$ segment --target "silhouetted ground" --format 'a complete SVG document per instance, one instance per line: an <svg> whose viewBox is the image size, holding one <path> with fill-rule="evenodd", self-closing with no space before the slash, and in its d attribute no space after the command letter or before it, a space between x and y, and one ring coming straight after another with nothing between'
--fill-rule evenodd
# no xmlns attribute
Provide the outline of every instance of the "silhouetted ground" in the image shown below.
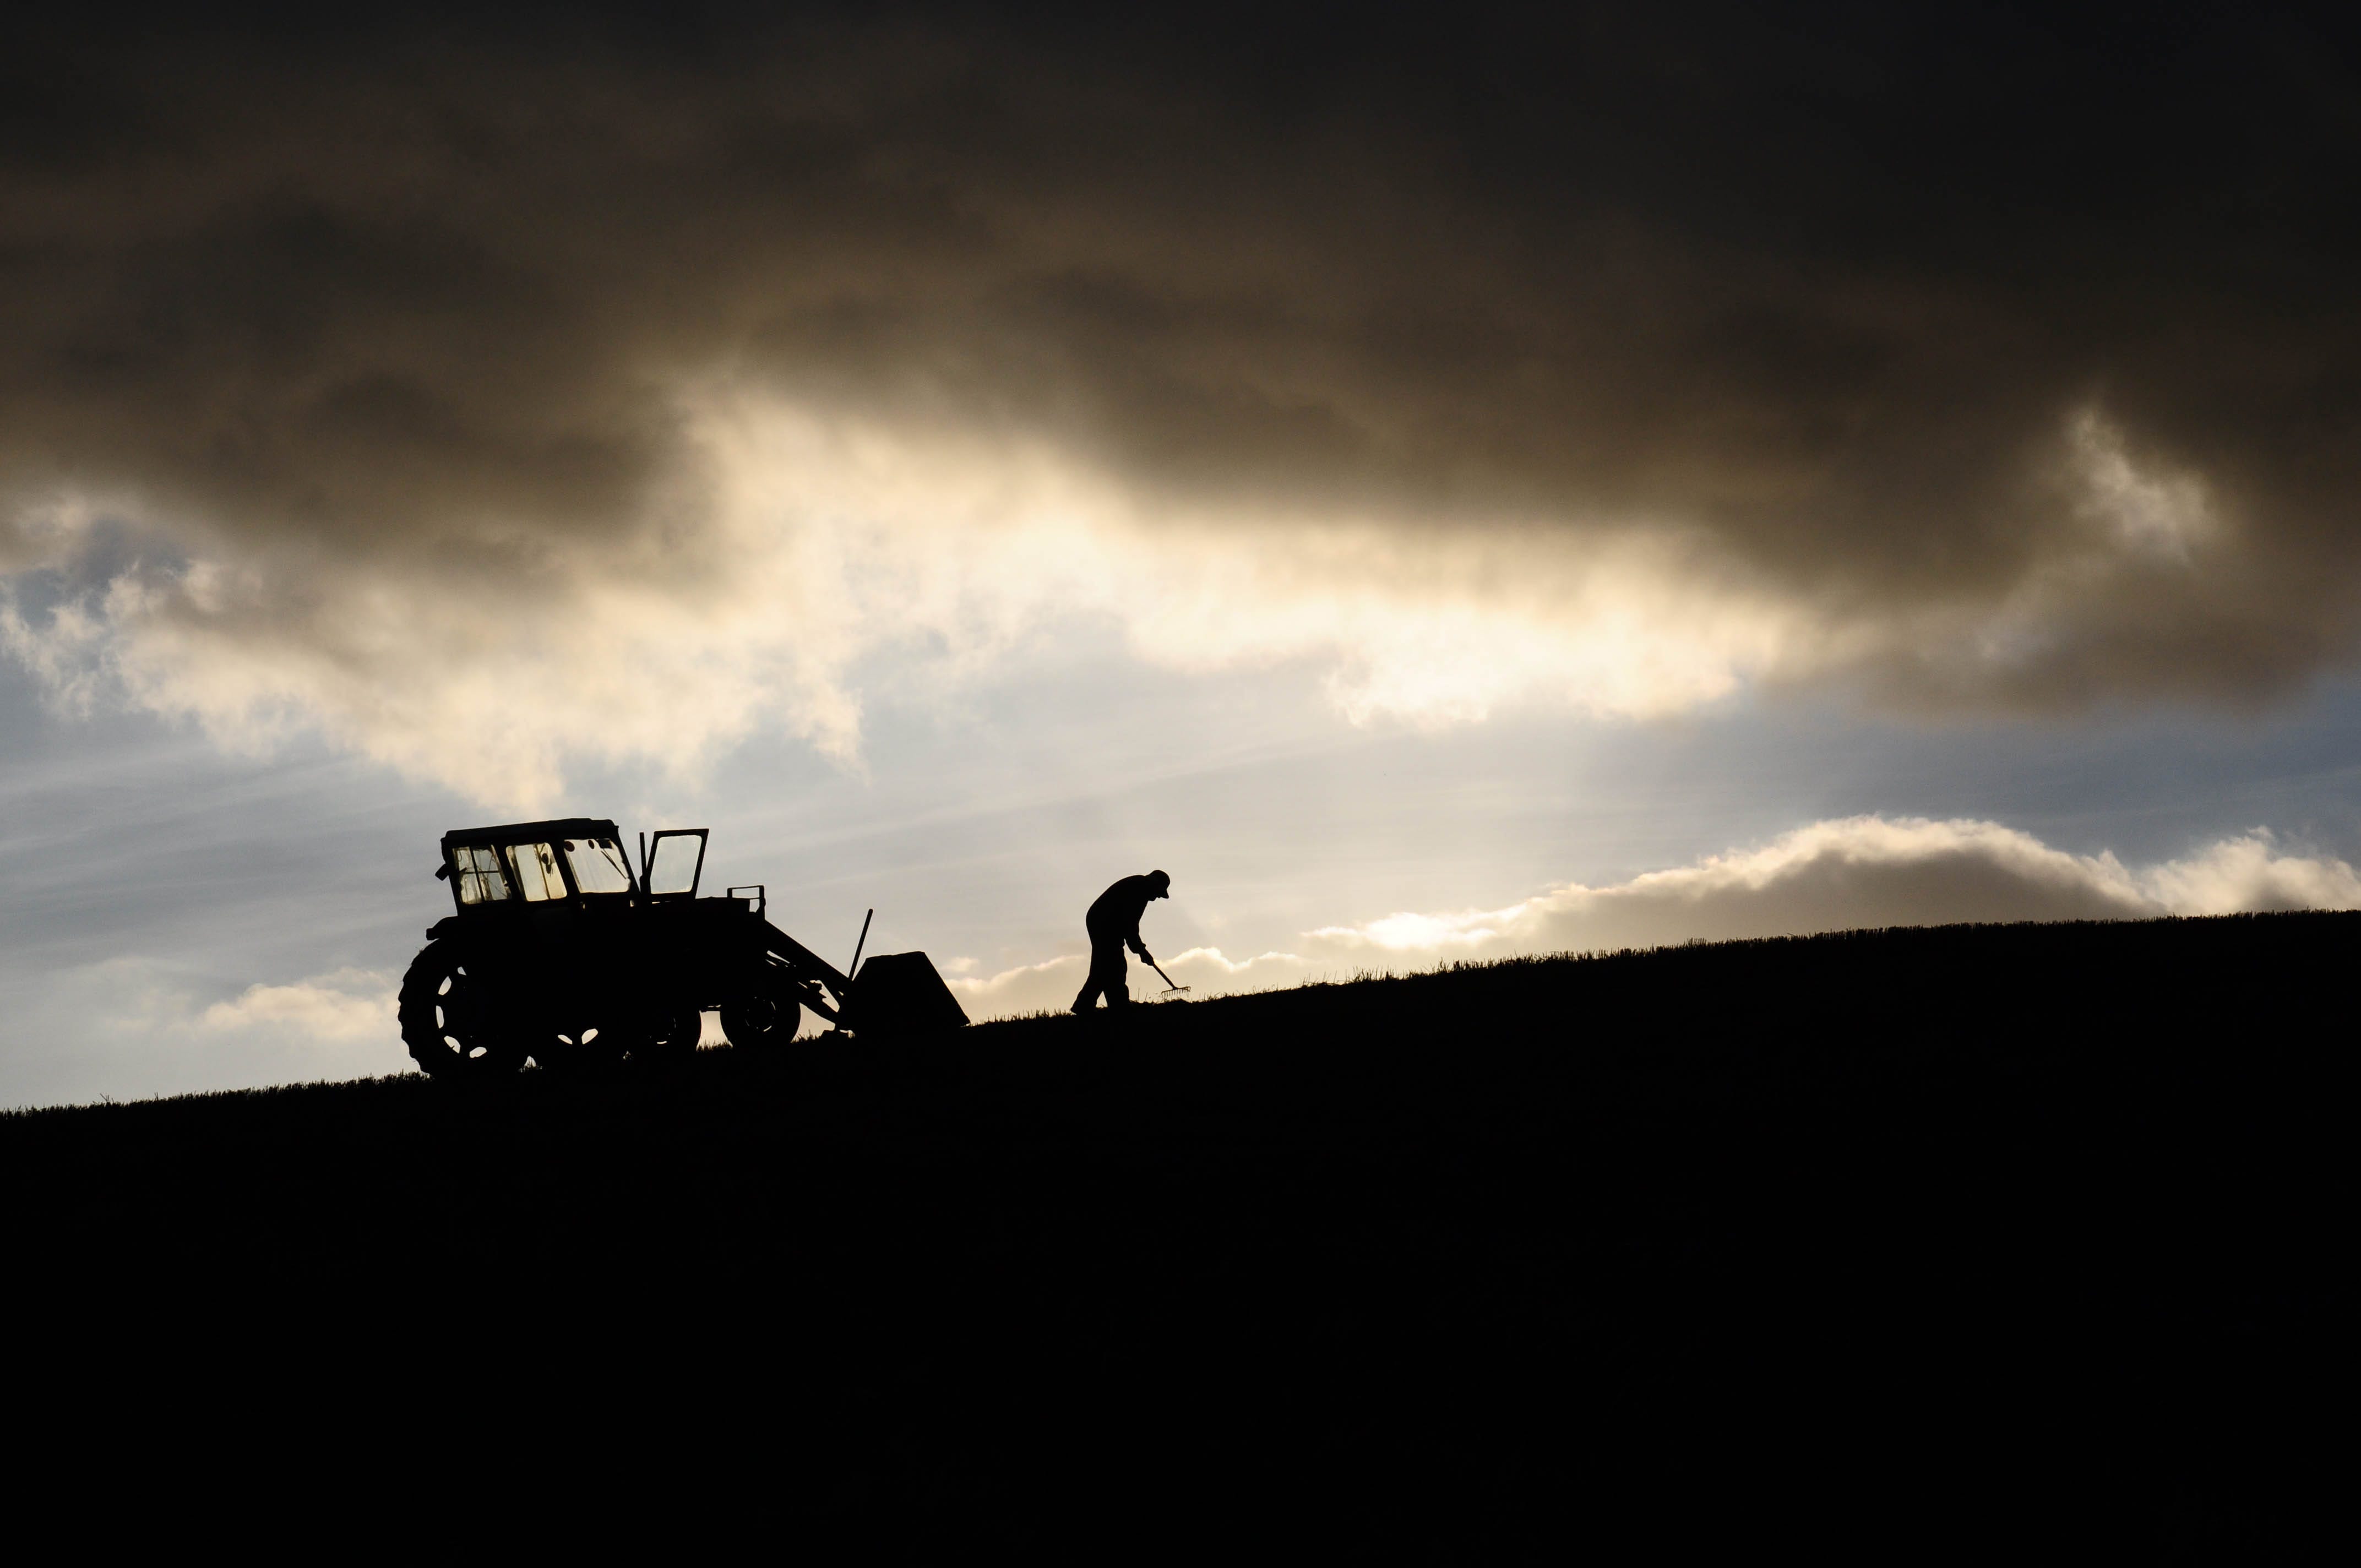
<svg viewBox="0 0 2361 1568"><path fill-rule="evenodd" d="M673 1512L679 1531L754 1522L774 1546L848 1535L882 1553L999 1541L1132 1557L1168 1544L1356 1555L1674 1554L1704 1539L1892 1556L2114 1546L2170 1559L2267 1544L2324 1485L2331 1292L2351 1238L2332 1154L2345 1135L2346 986L2361 915L2293 915L2158 923L1904 930L1498 965L1191 1004L979 1026L928 1050L806 1046L770 1058L718 1050L671 1077L568 1081L533 1073L490 1095L411 1078L0 1117L17 1304L42 1310L26 1346L65 1343L115 1370L88 1397L195 1442L225 1400L365 1491L378 1475L413 1510L480 1504L587 1522Z"/></svg>

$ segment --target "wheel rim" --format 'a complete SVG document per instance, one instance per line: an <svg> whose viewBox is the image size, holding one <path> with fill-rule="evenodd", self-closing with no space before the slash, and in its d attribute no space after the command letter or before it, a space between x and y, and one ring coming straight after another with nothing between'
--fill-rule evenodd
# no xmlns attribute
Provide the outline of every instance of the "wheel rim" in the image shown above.
<svg viewBox="0 0 2361 1568"><path fill-rule="evenodd" d="M686 1054L697 1048L702 1032L702 1014L700 1010L691 1007L683 1007L671 1014L656 1034L655 1042L660 1049L669 1053Z"/></svg>
<svg viewBox="0 0 2361 1568"><path fill-rule="evenodd" d="M769 1046L793 1037L800 1023L800 1004L793 995L782 996L766 989L740 996L721 1010L722 1030L734 1047Z"/></svg>
<svg viewBox="0 0 2361 1568"><path fill-rule="evenodd" d="M423 1071L464 1077L501 1076L522 1065L525 1053L501 985L476 961L477 955L437 942L421 953L403 978L397 1008L402 1039Z"/></svg>
<svg viewBox="0 0 2361 1568"><path fill-rule="evenodd" d="M436 1032L445 1046L456 1058L464 1061L482 1061L492 1053L484 1021L479 984L471 977L466 964L454 964L436 990L434 1004Z"/></svg>
<svg viewBox="0 0 2361 1568"><path fill-rule="evenodd" d="M694 1007L684 1005L676 1008L658 1010L649 1020L646 1032L633 1055L651 1060L678 1060L692 1055L699 1045L702 1030L701 1012Z"/></svg>

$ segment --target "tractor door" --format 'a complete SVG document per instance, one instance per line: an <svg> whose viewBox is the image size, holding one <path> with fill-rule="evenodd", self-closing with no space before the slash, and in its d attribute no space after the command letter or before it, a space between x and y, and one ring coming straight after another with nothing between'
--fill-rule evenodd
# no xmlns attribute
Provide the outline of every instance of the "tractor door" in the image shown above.
<svg viewBox="0 0 2361 1568"><path fill-rule="evenodd" d="M634 911L637 885L628 852L612 838L590 836L557 839L556 847L574 891L577 927L573 938L577 961L601 981L610 979L631 967L638 922Z"/></svg>
<svg viewBox="0 0 2361 1568"><path fill-rule="evenodd" d="M659 830L642 847L642 884L646 895L653 900L693 899L697 892L708 828Z"/></svg>
<svg viewBox="0 0 2361 1568"><path fill-rule="evenodd" d="M497 855L511 894L495 907L502 916L497 948L482 955L486 961L497 960L519 1023L533 1035L541 1034L551 1002L570 988L567 979L577 938L578 916L553 842L527 840L500 843Z"/></svg>
<svg viewBox="0 0 2361 1568"><path fill-rule="evenodd" d="M553 953L574 938L577 916L555 842L530 841L508 846L508 856L513 880L526 907L529 930Z"/></svg>

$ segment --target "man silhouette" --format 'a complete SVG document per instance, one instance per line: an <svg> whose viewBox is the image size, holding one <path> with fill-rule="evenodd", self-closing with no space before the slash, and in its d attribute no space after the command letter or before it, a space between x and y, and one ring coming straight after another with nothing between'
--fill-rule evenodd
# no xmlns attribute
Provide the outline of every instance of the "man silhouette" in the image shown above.
<svg viewBox="0 0 2361 1568"><path fill-rule="evenodd" d="M1123 951L1126 945L1145 961L1154 963L1139 935L1139 923L1148 901L1169 897L1170 877L1159 869L1147 874L1126 877L1114 883L1093 903L1085 916L1092 945L1092 965L1084 986L1074 1002L1074 1013L1090 1012L1102 993L1111 1009L1130 1004L1126 983L1127 964Z"/></svg>

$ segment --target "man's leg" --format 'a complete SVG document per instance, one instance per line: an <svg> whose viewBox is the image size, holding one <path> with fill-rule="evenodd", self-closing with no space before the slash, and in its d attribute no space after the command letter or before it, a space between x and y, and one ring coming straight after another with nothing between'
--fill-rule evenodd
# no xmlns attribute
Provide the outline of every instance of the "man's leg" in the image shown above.
<svg viewBox="0 0 2361 1568"><path fill-rule="evenodd" d="M1093 1011L1104 989L1104 945L1093 933L1090 966L1084 984L1075 1000L1072 1011L1078 1014Z"/></svg>
<svg viewBox="0 0 2361 1568"><path fill-rule="evenodd" d="M1111 1008L1128 1004L1126 962L1122 942L1103 942L1093 941L1091 969L1083 989L1075 1001L1074 1011L1080 1013L1090 1011L1101 994L1104 994Z"/></svg>
<svg viewBox="0 0 2361 1568"><path fill-rule="evenodd" d="M1127 962L1124 947L1120 939L1105 945L1103 958L1095 952L1093 969L1099 972L1099 982L1104 991L1108 1007L1112 1009L1125 1007L1131 1003L1127 987Z"/></svg>

